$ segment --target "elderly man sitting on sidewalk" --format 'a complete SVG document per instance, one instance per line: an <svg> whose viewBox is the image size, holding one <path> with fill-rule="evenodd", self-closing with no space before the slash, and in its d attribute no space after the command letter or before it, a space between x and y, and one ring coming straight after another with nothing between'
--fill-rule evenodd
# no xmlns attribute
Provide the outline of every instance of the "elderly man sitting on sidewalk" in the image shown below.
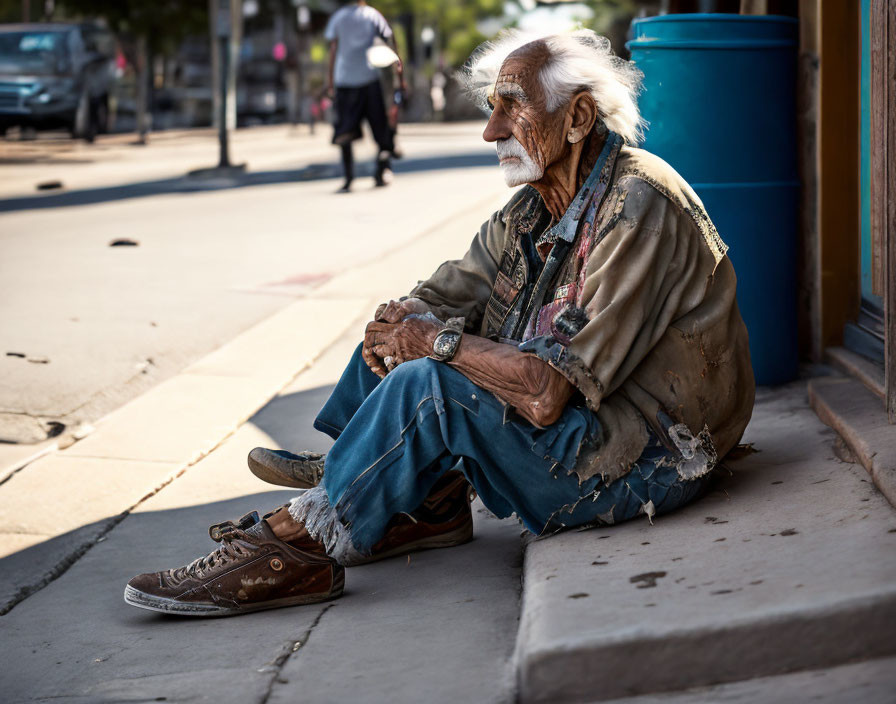
<svg viewBox="0 0 896 704"><path fill-rule="evenodd" d="M256 513L211 527L220 548L181 568L137 576L126 586L125 601L137 607L187 615L223 615L331 599L342 594L345 566L420 549L460 544L472 537L469 484L497 517L516 514L531 532L542 535L575 526L610 525L645 513L649 518L680 507L701 494L718 459L738 442L750 418L755 391L745 329L735 301L735 275L724 245L692 188L663 160L636 148L642 126L635 100L641 76L631 64L613 56L606 41L587 30L533 40L513 32L480 50L467 65L468 89L492 111L483 139L494 143L508 185L523 187L485 223L462 259L446 262L406 297L381 307L314 426L336 440L327 456L256 449L250 455L250 468L265 480L308 489L293 501L260 519Z"/></svg>

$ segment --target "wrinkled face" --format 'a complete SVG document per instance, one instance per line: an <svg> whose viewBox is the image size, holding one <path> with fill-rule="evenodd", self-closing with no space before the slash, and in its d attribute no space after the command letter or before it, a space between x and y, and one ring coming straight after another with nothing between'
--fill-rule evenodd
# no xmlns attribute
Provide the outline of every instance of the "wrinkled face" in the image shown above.
<svg viewBox="0 0 896 704"><path fill-rule="evenodd" d="M565 145L564 122L566 114L562 108L548 114L545 93L538 75L541 67L549 59L549 50L543 41L535 41L514 52L505 60L489 98L493 111L483 135L486 141L495 142L500 162L508 185L513 186L535 182L542 178L547 168L561 156Z"/></svg>

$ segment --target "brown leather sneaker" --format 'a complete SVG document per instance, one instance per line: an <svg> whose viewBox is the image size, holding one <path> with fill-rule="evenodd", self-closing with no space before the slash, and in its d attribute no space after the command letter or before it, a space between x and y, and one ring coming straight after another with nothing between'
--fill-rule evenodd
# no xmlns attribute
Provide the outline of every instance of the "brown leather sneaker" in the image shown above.
<svg viewBox="0 0 896 704"><path fill-rule="evenodd" d="M410 514L398 514L392 519L382 540L375 546L371 555L343 561L346 566L354 566L420 550L455 546L471 541L473 530L472 513L470 507L471 489L464 476L459 471L450 471L440 478L420 507ZM272 450L258 447L249 452L248 463L253 475L273 484L298 488L310 488L318 484L323 474L325 455L308 452L295 454L282 450Z"/></svg>
<svg viewBox="0 0 896 704"><path fill-rule="evenodd" d="M226 616L266 609L325 601L341 596L344 586L344 568L326 555L299 549L279 540L264 520L260 520L254 511L235 523L229 521L211 526L210 535L223 544L217 550L183 567L161 572L142 574L130 580L125 589L124 598L129 605L160 612L188 616Z"/></svg>
<svg viewBox="0 0 896 704"><path fill-rule="evenodd" d="M283 450L275 450L258 447L250 451L247 459L250 470L254 475L264 481L275 485L305 489L317 486L323 476L325 455L306 451L296 454Z"/></svg>
<svg viewBox="0 0 896 704"><path fill-rule="evenodd" d="M462 472L452 471L443 475L421 505L409 514L398 514L391 519L385 535L373 548L370 555L343 560L344 566L355 566L421 550L456 546L471 541L473 536L473 519L470 505L471 489Z"/></svg>

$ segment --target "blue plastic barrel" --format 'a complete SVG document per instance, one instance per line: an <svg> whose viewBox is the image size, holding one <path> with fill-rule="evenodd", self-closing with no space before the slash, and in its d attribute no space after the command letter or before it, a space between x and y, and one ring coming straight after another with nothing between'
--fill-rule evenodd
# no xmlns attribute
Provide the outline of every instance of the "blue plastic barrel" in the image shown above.
<svg viewBox="0 0 896 704"><path fill-rule="evenodd" d="M738 277L738 303L749 332L751 356L757 384L780 384L796 378L798 361L796 264L799 188L797 168L795 103L798 24L794 18L716 14L686 14L646 18L633 21L633 39L626 45L645 76L645 89L638 103L649 126L643 147L668 161L694 188L726 243Z"/></svg>

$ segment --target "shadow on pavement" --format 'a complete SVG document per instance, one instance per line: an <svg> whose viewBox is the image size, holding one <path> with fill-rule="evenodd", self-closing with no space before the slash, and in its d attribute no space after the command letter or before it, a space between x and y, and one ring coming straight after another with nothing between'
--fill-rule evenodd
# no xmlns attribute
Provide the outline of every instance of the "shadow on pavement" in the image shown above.
<svg viewBox="0 0 896 704"><path fill-rule="evenodd" d="M209 178L180 177L113 186L63 192L42 196L25 196L0 200L0 212L7 212L87 205L166 194L221 190L295 182L303 182L339 178L342 174L341 167L335 162L324 164L312 164L300 169L250 172L238 176L213 179ZM393 167L396 175L447 169L492 166L498 164L494 152L477 152L473 153L404 159L394 162ZM373 176L372 164L357 164L356 169L357 177Z"/></svg>
<svg viewBox="0 0 896 704"><path fill-rule="evenodd" d="M124 517L120 514L89 523L63 534L51 537L0 559L0 613L62 574L85 554L94 544L119 524ZM331 393L333 387L329 385L275 397L249 420L272 438L271 446L295 450L308 449L325 452L332 443L329 437L313 429L312 425L317 413ZM210 516L209 523L236 518L249 510L259 509L263 512L279 505L276 501L257 501L251 495L242 501L250 507L245 510L227 508ZM139 512L128 515L127 523L139 520L143 514ZM206 527L201 522L197 527L200 537L204 536ZM176 545L182 539L174 532L171 537ZM280 503L291 497L295 490L291 490ZM249 471L243 463L241 471Z"/></svg>
<svg viewBox="0 0 896 704"><path fill-rule="evenodd" d="M272 438L277 448L293 451L311 450L318 452L325 452L333 442L329 437L313 429L313 422L317 414L331 394L335 385L327 385L299 392L276 396L248 421Z"/></svg>
<svg viewBox="0 0 896 704"><path fill-rule="evenodd" d="M460 701L475 701L477 688L498 680L513 646L518 605L520 549L517 524L477 514L477 540L454 549L430 551L348 570L345 597L332 603L293 607L231 618L184 619L132 608L122 601L123 586L134 574L180 566L216 547L207 534L209 524L237 517L253 509L264 511L285 503L296 491L276 491L180 508L131 514L88 551L66 573L4 615L0 645L5 653L2 680L5 701L40 701L59 697L71 702L182 701L211 697L220 701L262 701L276 683L293 701L298 690L317 701L336 684L341 692L332 701L358 701L365 689L376 693L370 701L418 702L421 680L430 680ZM3 572L25 565L54 541L72 540L68 534L0 560ZM280 664L296 650L302 646L302 660L288 676L281 677ZM475 674L451 685L455 668ZM406 688L405 696L389 697L390 687ZM101 522L78 529L94 533L103 527ZM334 650L347 651L344 657L333 658ZM396 679L395 662L405 675ZM432 701L449 701L445 695Z"/></svg>

